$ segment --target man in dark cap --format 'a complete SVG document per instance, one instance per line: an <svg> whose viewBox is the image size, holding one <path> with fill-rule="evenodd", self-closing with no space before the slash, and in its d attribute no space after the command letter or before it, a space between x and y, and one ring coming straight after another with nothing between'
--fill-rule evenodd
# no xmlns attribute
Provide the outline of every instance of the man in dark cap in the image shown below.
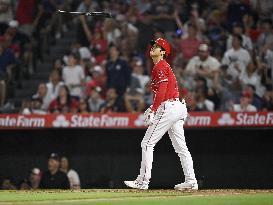
<svg viewBox="0 0 273 205"><path fill-rule="evenodd" d="M39 188L42 189L69 189L70 187L69 181L66 174L62 172L59 170L60 162L60 158L58 154L54 153L53 153L49 156L48 163L48 171L44 172L42 176Z"/></svg>

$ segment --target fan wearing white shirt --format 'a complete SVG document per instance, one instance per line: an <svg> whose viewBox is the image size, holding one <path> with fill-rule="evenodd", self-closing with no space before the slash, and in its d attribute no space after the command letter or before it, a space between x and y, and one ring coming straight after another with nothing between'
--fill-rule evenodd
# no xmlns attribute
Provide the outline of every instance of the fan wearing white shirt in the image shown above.
<svg viewBox="0 0 273 205"><path fill-rule="evenodd" d="M55 99L56 99L59 93L59 90L62 85L64 85L65 84L61 81L60 80L60 76L59 71L55 69L55 70L52 71L49 78L49 82L46 84L47 88L47 93L50 99L50 102Z"/></svg>
<svg viewBox="0 0 273 205"><path fill-rule="evenodd" d="M239 78L243 86L249 85L253 85L255 88L256 94L260 97L262 97L265 92L265 88L261 83L261 77L258 73L257 68L257 63L252 61L250 61L245 71L242 71Z"/></svg>
<svg viewBox="0 0 273 205"><path fill-rule="evenodd" d="M68 57L68 66L64 67L62 74L62 77L65 84L66 85L69 87L70 93L72 96L81 97L83 93L83 88L85 76L83 69L79 64L78 66L79 56L77 53L71 53Z"/></svg>
<svg viewBox="0 0 273 205"><path fill-rule="evenodd" d="M242 47L248 50L248 51L252 51L253 47L252 41L251 41L250 37L246 36L243 32L244 30L243 25L242 25L239 23L234 23L233 26L233 34L237 34L242 36ZM231 35L230 34L227 40L227 46L226 44L227 49L231 49L232 48L232 44L233 36Z"/></svg>
<svg viewBox="0 0 273 205"><path fill-rule="evenodd" d="M70 168L68 158L64 156L61 158L60 167L60 171L64 171L62 172L66 173L70 183L70 188L73 189L79 189L81 188L80 179L78 173L74 170Z"/></svg>
<svg viewBox="0 0 273 205"><path fill-rule="evenodd" d="M209 48L207 44L201 44L199 47L198 51L198 55L191 58L189 62L186 67L184 74L192 76L196 75L201 76L206 78L208 82L208 86L211 88L213 84L217 84L219 73L220 62L217 59L210 55L209 50Z"/></svg>
<svg viewBox="0 0 273 205"><path fill-rule="evenodd" d="M250 57L249 52L245 49L241 47L242 43L243 40L241 35L235 34L233 34L232 43L232 48L226 51L222 60L222 64L224 65L228 65L228 68L227 73L232 76L233 79L239 78L238 77L242 71L245 71L246 67L250 61L251 58Z"/></svg>
<svg viewBox="0 0 273 205"><path fill-rule="evenodd" d="M241 95L240 102L240 104L234 104L233 107L233 111L238 112L256 112L257 110L257 109L254 105L250 104L251 98L251 94L247 92L243 92Z"/></svg>

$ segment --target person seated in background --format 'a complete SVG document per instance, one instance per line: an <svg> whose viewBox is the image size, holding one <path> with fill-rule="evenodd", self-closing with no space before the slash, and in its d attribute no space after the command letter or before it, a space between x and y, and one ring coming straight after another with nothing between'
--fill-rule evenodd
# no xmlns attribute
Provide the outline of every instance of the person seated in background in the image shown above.
<svg viewBox="0 0 273 205"><path fill-rule="evenodd" d="M115 88L115 89L119 96L122 96L126 90L130 83L130 80L131 70L128 63L120 57L120 51L117 46L113 45L109 47L109 53L110 57L106 65L107 83L107 88Z"/></svg>
<svg viewBox="0 0 273 205"><path fill-rule="evenodd" d="M51 101L51 99L49 95L47 87L45 83L40 83L38 87L37 93L32 96L32 97L37 99L38 97L42 102L41 109L46 111L48 108L49 104Z"/></svg>
<svg viewBox="0 0 273 205"><path fill-rule="evenodd" d="M206 79L208 83L208 87L213 87L215 83L216 84L218 80L220 63L217 59L210 55L209 50L209 48L207 44L200 44L199 48L198 49L198 55L191 58L185 69L184 74L187 75L194 77L196 75L206 78Z"/></svg>
<svg viewBox="0 0 273 205"><path fill-rule="evenodd" d="M129 86L127 89L127 90L124 95L124 99L125 105L127 112L139 112L143 111L144 107L145 107L144 98L143 94L144 92L140 83L139 75L137 69L139 69L135 66L131 75L130 85Z"/></svg>
<svg viewBox="0 0 273 205"><path fill-rule="evenodd" d="M49 81L46 85L47 89L47 95L49 96L50 102L55 99L57 98L59 91L61 86L65 84L61 81L61 78L58 70L56 69L54 69L50 74Z"/></svg>
<svg viewBox="0 0 273 205"><path fill-rule="evenodd" d="M253 49L253 47L252 42L250 38L251 37L249 37L244 34L244 29L245 31L243 24L241 23L236 23L236 21L233 25L232 32L231 36L230 34L226 42L226 48L229 49L232 47L232 42L233 38L232 34L237 34L242 36L242 47L249 51L250 53Z"/></svg>
<svg viewBox="0 0 273 205"><path fill-rule="evenodd" d="M78 100L70 95L68 87L66 85L62 85L59 90L59 92L58 97L49 104L49 106L48 111L51 113L77 113L78 109Z"/></svg>
<svg viewBox="0 0 273 205"><path fill-rule="evenodd" d="M186 93L184 90L183 94L183 98L185 99L188 111L201 111L201 109L197 107L196 98L196 96L194 92L190 91L186 91Z"/></svg>
<svg viewBox="0 0 273 205"><path fill-rule="evenodd" d="M81 98L79 101L79 106L78 113L83 114L88 114L90 112L89 109L87 101L86 102L85 98Z"/></svg>
<svg viewBox="0 0 273 205"><path fill-rule="evenodd" d="M32 96L31 100L29 101L24 101L23 105L22 103L21 114L23 114L27 115L32 114L38 114L43 115L48 113L46 111L42 109L43 100L40 97L36 96Z"/></svg>
<svg viewBox="0 0 273 205"><path fill-rule="evenodd" d="M234 104L231 111L240 112L256 112L257 110L257 108L253 105L251 105L251 93L246 91L242 93L240 99L240 104Z"/></svg>
<svg viewBox="0 0 273 205"><path fill-rule="evenodd" d="M49 156L48 161L48 170L42 174L42 176L39 187L41 189L68 189L70 188L70 184L67 175L63 172L59 170L60 166L60 158L58 154L54 153L53 153Z"/></svg>
<svg viewBox="0 0 273 205"><path fill-rule="evenodd" d="M71 95L80 98L82 95L82 89L84 85L84 82L85 76L83 68L79 65L78 65L80 57L78 53L70 53L68 57L68 65L64 67L62 74L62 78L66 86L68 86L69 90Z"/></svg>
<svg viewBox="0 0 273 205"><path fill-rule="evenodd" d="M226 51L222 60L222 64L224 65L228 65L228 71L227 69L228 74L232 76L233 80L237 79L240 75L240 73L245 71L247 66L251 59L251 57L248 51L242 47L242 42L243 40L241 35L237 34L233 34L232 39L232 48L231 48Z"/></svg>
<svg viewBox="0 0 273 205"><path fill-rule="evenodd" d="M61 171L63 172L66 173L70 183L70 189L79 189L81 188L80 179L78 173L73 169L71 169L69 161L67 157L63 156L61 157L60 170Z"/></svg>
<svg viewBox="0 0 273 205"><path fill-rule="evenodd" d="M100 110L101 113L114 112L124 112L125 110L124 104L122 98L118 96L117 92L115 88L109 88L107 91L106 95L106 99L104 103L101 107Z"/></svg>
<svg viewBox="0 0 273 205"><path fill-rule="evenodd" d="M206 87L197 87L196 91L195 89L195 94L196 106L198 110L203 111L208 111L212 112L214 111L214 107L215 107L214 103L208 99L207 100L207 95L208 91Z"/></svg>
<svg viewBox="0 0 273 205"><path fill-rule="evenodd" d="M12 178L10 177L6 177L2 180L1 189L2 190L16 190L17 188Z"/></svg>
<svg viewBox="0 0 273 205"><path fill-rule="evenodd" d="M100 94L103 96L105 96L106 90L106 82L107 76L105 75L103 67L98 65L95 65L90 68L91 79L86 83L86 91L87 95L91 93L91 92L95 87L99 87L100 89Z"/></svg>
<svg viewBox="0 0 273 205"><path fill-rule="evenodd" d="M30 171L32 172L30 173L28 178L29 184L32 190L33 189L38 189L39 187L39 185L41 180L41 176L42 174L40 169L38 168L34 168Z"/></svg>
<svg viewBox="0 0 273 205"><path fill-rule="evenodd" d="M265 111L273 110L273 86L271 85L266 87L266 91L263 97L262 102L262 110Z"/></svg>
<svg viewBox="0 0 273 205"><path fill-rule="evenodd" d="M105 102L102 98L100 94L102 90L101 89L100 87L94 87L88 94L88 104L90 112L99 112L101 107L104 103Z"/></svg>
<svg viewBox="0 0 273 205"><path fill-rule="evenodd" d="M6 97L6 94L7 86L12 79L12 75L13 75L12 71L14 67L17 62L16 61L15 56L11 49L7 48L7 43L5 37L1 36L0 39L0 107L4 105Z"/></svg>
<svg viewBox="0 0 273 205"><path fill-rule="evenodd" d="M33 168L30 172L28 176L24 179L19 182L19 187L18 185L19 190L25 190L38 189L39 187L40 182L41 178L41 172L39 168Z"/></svg>

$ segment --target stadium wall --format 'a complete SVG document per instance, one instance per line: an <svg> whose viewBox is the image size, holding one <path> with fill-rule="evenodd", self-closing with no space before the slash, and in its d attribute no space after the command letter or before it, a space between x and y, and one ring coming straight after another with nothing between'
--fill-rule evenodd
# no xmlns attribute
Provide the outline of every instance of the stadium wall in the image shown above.
<svg viewBox="0 0 273 205"><path fill-rule="evenodd" d="M5 130L0 130L0 177L11 176L17 181L27 176L28 172L31 168L38 167L45 171L47 164L47 156L52 152L56 152L68 156L71 160L72 168L78 171L81 179L83 188L125 188L122 182L124 180L134 179L138 174L141 157L141 153L140 144L145 131L144 129L76 129L65 128L67 129L47 129ZM186 129L187 143L193 157L196 174L201 188L273 188L273 128L224 128L210 129ZM172 188L176 183L183 181L183 175L178 158L172 147L171 142L166 134L161 141L156 145L155 150L153 169L152 175L151 188Z"/></svg>

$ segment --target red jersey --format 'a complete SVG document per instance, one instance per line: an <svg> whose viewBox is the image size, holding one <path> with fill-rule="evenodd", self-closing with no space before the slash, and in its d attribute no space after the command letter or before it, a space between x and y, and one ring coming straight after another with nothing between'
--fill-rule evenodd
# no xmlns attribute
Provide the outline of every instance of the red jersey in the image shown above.
<svg viewBox="0 0 273 205"><path fill-rule="evenodd" d="M161 103L170 99L179 98L179 91L178 86L175 75L174 74L169 64L163 59L164 60L160 60L157 64L155 64L152 71L151 88L154 94L153 104L152 109L155 112ZM162 82L167 82L167 84L165 88L165 90L161 90L160 87L161 83L164 83ZM160 94L160 97L156 97L159 96ZM166 93L161 93L164 92Z"/></svg>

